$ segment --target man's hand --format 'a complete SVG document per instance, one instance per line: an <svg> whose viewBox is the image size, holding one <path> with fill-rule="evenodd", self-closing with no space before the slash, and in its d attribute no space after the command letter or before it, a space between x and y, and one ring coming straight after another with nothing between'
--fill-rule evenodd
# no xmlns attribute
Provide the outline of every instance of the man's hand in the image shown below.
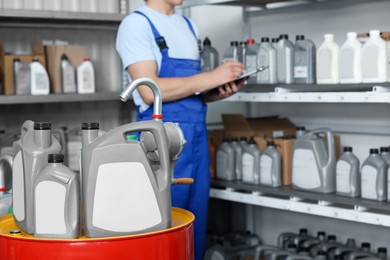
<svg viewBox="0 0 390 260"><path fill-rule="evenodd" d="M205 102L211 102L227 98L239 91L243 86L245 82L249 77L239 80L230 82L219 87L208 92L204 93L204 98Z"/></svg>

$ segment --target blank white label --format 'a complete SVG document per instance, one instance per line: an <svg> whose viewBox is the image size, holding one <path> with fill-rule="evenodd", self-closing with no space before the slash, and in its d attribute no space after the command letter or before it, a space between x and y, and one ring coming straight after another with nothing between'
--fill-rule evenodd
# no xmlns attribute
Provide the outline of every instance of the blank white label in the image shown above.
<svg viewBox="0 0 390 260"><path fill-rule="evenodd" d="M362 198L373 199L377 199L376 183L377 181L377 171L374 167L367 165L362 168L361 179L361 194Z"/></svg>
<svg viewBox="0 0 390 260"><path fill-rule="evenodd" d="M262 184L271 185L272 183L272 175L271 177L272 171L271 173L272 167L272 159L270 156L263 154L261 157L260 166L261 170L260 171L260 183Z"/></svg>
<svg viewBox="0 0 390 260"><path fill-rule="evenodd" d="M351 165L346 162L342 160L341 160L337 162L336 169L336 188L337 192L348 193L350 193L351 189L350 184L350 177Z"/></svg>
<svg viewBox="0 0 390 260"><path fill-rule="evenodd" d="M292 178L293 180L293 184L303 189L314 189L320 187L321 183L316 161L314 154L311 150L303 149L295 149L293 157L293 174Z"/></svg>

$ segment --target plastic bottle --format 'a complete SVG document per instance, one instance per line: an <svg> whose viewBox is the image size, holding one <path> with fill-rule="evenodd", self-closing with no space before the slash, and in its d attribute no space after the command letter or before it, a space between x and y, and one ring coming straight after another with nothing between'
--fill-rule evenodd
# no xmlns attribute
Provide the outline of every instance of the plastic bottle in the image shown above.
<svg viewBox="0 0 390 260"><path fill-rule="evenodd" d="M244 148L242 156L242 181L246 183L259 184L260 182L260 159L261 153L257 146L256 141L252 138L248 141L248 146Z"/></svg>
<svg viewBox="0 0 390 260"><path fill-rule="evenodd" d="M30 64L31 82L31 94L34 95L48 95L50 91L50 86L48 74L44 66L40 63L38 59L34 59L32 63Z"/></svg>
<svg viewBox="0 0 390 260"><path fill-rule="evenodd" d="M340 83L362 83L362 63L361 59L362 45L357 38L357 32L347 32L347 39L340 49L339 65L340 73Z"/></svg>
<svg viewBox="0 0 390 260"><path fill-rule="evenodd" d="M296 129L296 139L297 139L302 136L306 133L306 129L305 126L297 126Z"/></svg>
<svg viewBox="0 0 390 260"><path fill-rule="evenodd" d="M282 34L279 38L277 52L277 73L278 83L287 84L292 84L294 81L294 76L293 72L294 68L294 46L292 42L288 40L288 35L284 34Z"/></svg>
<svg viewBox="0 0 390 260"><path fill-rule="evenodd" d="M387 248L385 247L378 247L377 252L377 256L381 258L381 260L387 260Z"/></svg>
<svg viewBox="0 0 390 260"><path fill-rule="evenodd" d="M243 150L239 143L237 138L233 138L231 142L231 147L234 149L235 153L235 175L237 180L241 180L242 178L242 156Z"/></svg>
<svg viewBox="0 0 390 260"><path fill-rule="evenodd" d="M361 197L367 199L375 200L379 201L383 201L387 199L387 175L386 171L387 167L386 162L380 157L378 149L370 149L370 155L365 161L362 166L361 173Z"/></svg>
<svg viewBox="0 0 390 260"><path fill-rule="evenodd" d="M380 31L376 30L370 30L370 37L367 42L363 45L362 52L362 81L365 83L379 83L387 81L387 64L386 43L380 36Z"/></svg>
<svg viewBox="0 0 390 260"><path fill-rule="evenodd" d="M271 40L271 44L274 48L276 51L278 47L278 44L279 38L272 38Z"/></svg>
<svg viewBox="0 0 390 260"><path fill-rule="evenodd" d="M61 88L64 94L65 93L75 93L76 91L75 71L73 65L69 62L68 58L64 53L61 57Z"/></svg>
<svg viewBox="0 0 390 260"><path fill-rule="evenodd" d="M294 52L294 83L313 84L316 82L316 48L314 43L310 39L305 39L304 35L297 35L296 40Z"/></svg>
<svg viewBox="0 0 390 260"><path fill-rule="evenodd" d="M238 50L238 61L239 61L244 65L244 69L246 66L245 62L246 62L245 58L247 49L247 43L243 41L241 41L240 43L239 41Z"/></svg>
<svg viewBox="0 0 390 260"><path fill-rule="evenodd" d="M389 192L390 186L390 151L389 153L390 149L389 147L380 147L380 155L382 159L386 162L387 166L387 171L386 169L387 175L387 189ZM387 200L390 201L390 195L388 191Z"/></svg>
<svg viewBox="0 0 390 260"><path fill-rule="evenodd" d="M246 49L244 58L245 70L247 72L253 71L257 69L258 67L258 54L259 48L258 44L256 44L254 39L248 39L246 42ZM247 81L248 84L255 84L257 81L257 74L252 74Z"/></svg>
<svg viewBox="0 0 390 260"><path fill-rule="evenodd" d="M238 41L233 41L230 43L230 47L225 51L223 58L223 61L227 61L231 60L235 61L239 61L239 54Z"/></svg>
<svg viewBox="0 0 390 260"><path fill-rule="evenodd" d="M354 238L348 238L345 244L346 244L346 246L354 248L355 246L356 248L356 242Z"/></svg>
<svg viewBox="0 0 390 260"><path fill-rule="evenodd" d="M222 143L219 148L217 152L217 178L220 179L224 180L231 181L236 179L235 174L235 152L233 148L230 144L228 139L224 138Z"/></svg>
<svg viewBox="0 0 390 260"><path fill-rule="evenodd" d="M262 72L258 73L257 74L257 83L260 84L275 84L278 82L277 79L277 52L276 50L270 42L268 37L263 37L262 39L261 37L261 42L258 54L258 65L259 67L263 67L268 66L268 69Z"/></svg>
<svg viewBox="0 0 390 260"><path fill-rule="evenodd" d="M352 152L352 147L344 147L344 152L336 164L336 193L339 195L351 197L360 197L361 190L360 185L360 163L358 159Z"/></svg>
<svg viewBox="0 0 390 260"><path fill-rule="evenodd" d="M29 63L21 61L18 57L13 60L14 74L14 84L15 94L20 95L27 95L31 93L30 83L31 77L30 71L30 67Z"/></svg>
<svg viewBox="0 0 390 260"><path fill-rule="evenodd" d="M243 152L248 145L248 142L247 137L241 136L243 137L240 137L239 145L240 145L243 150Z"/></svg>
<svg viewBox="0 0 390 260"><path fill-rule="evenodd" d="M34 181L38 173L47 166L48 162L47 159L49 154L54 154L59 152L61 148L59 143L51 134L51 123L34 123L33 121L27 120L22 126L20 139L14 143L13 150L14 157L13 168L13 214L16 224L27 233L34 234L34 211L33 207L34 195L33 189Z"/></svg>
<svg viewBox="0 0 390 260"><path fill-rule="evenodd" d="M268 141L267 146L264 152L261 156L260 161L260 184L273 187L278 187L282 186L281 165L281 156L278 150L277 150L273 141Z"/></svg>
<svg viewBox="0 0 390 260"><path fill-rule="evenodd" d="M49 154L48 159L48 165L38 174L34 183L34 207L35 231L34 236L40 238L78 238L80 234L80 224L79 220L80 210L80 185L78 175L63 164L65 157L61 154Z"/></svg>
<svg viewBox="0 0 390 260"><path fill-rule="evenodd" d="M339 84L339 47L334 40L334 34L325 34L324 36L325 40L320 47L317 52L317 84Z"/></svg>
<svg viewBox="0 0 390 260"><path fill-rule="evenodd" d="M203 43L203 48L201 54L203 62L202 70L203 72L207 72L211 71L216 68L219 64L218 52L217 51L214 47L212 47L210 39L207 37L206 37Z"/></svg>
<svg viewBox="0 0 390 260"><path fill-rule="evenodd" d="M94 68L92 63L89 58L84 58L82 63L78 66L77 71L77 87L78 93L82 94L87 93L95 93L95 81Z"/></svg>
<svg viewBox="0 0 390 260"><path fill-rule="evenodd" d="M362 242L361 245L361 250L364 252L370 253L371 245L369 242Z"/></svg>

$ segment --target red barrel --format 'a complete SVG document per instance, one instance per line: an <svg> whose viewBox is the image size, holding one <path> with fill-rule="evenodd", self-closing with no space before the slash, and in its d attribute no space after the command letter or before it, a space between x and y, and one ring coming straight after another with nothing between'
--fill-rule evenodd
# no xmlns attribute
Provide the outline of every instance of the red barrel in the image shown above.
<svg viewBox="0 0 390 260"><path fill-rule="evenodd" d="M17 234L9 233L14 230L19 230L14 221L12 215L8 215L0 221L0 260L44 260L104 260L110 259L175 260L193 260L193 227L194 215L186 210L176 208L172 208L172 228L165 230L137 235L105 238L92 238L82 237L78 239L39 239L25 233Z"/></svg>

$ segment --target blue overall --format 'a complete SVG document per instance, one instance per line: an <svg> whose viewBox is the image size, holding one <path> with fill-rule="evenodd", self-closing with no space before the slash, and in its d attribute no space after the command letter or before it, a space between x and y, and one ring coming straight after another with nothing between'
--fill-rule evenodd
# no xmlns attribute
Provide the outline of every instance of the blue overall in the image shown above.
<svg viewBox="0 0 390 260"><path fill-rule="evenodd" d="M172 102L164 102L162 107L163 119L166 122L178 122L183 132L187 142L176 164L174 171L175 178L192 177L196 182L191 185L172 185L172 206L183 208L192 212L195 216L194 228L195 244L195 259L198 260L202 259L206 233L207 211L210 181L208 143L207 131L205 123L207 108L201 95L195 95ZM136 13L144 16L148 21L150 25L157 43L160 48L162 55L161 69L158 76L161 78L184 77L195 75L200 73L200 60L178 59L169 57L167 47L164 39L159 33L148 17L137 10ZM151 120L153 112L153 108L151 105L145 112L138 112L137 120ZM184 17L196 39L197 38L192 26L188 19Z"/></svg>

